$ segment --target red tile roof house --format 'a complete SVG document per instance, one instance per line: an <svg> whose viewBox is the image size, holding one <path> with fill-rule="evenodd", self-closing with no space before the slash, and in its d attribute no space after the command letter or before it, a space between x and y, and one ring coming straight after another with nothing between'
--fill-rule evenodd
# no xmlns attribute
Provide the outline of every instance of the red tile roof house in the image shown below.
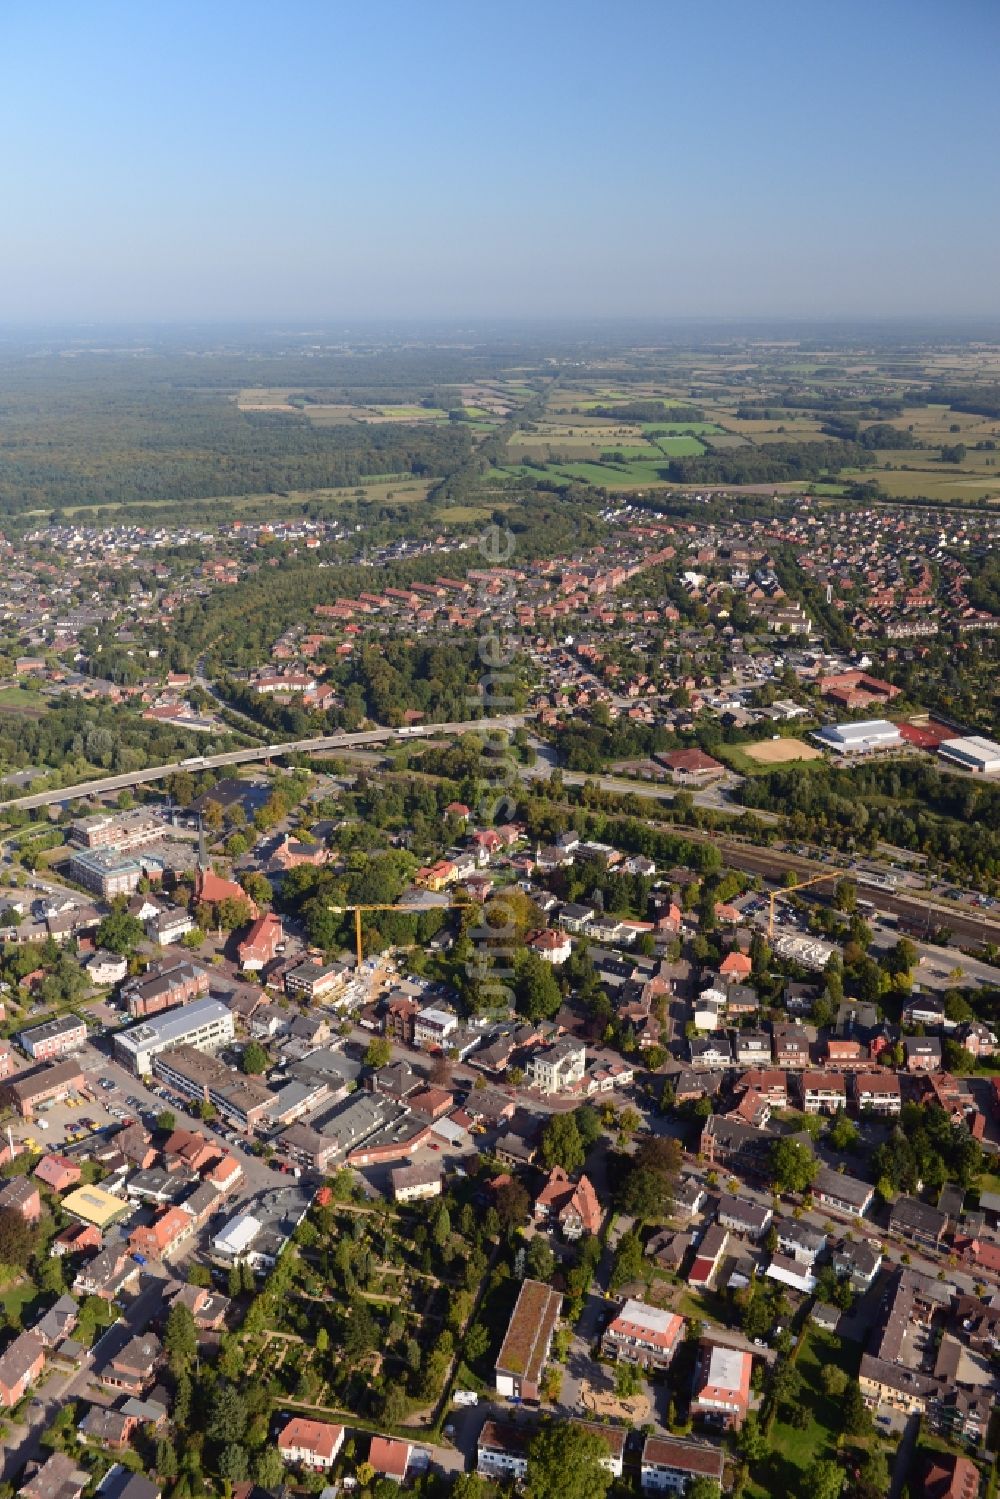
<svg viewBox="0 0 1000 1499"><path fill-rule="evenodd" d="M50 1249L50 1255L58 1257L80 1253L91 1250L99 1250L102 1242L101 1232L95 1225L73 1224L63 1230L53 1239Z"/></svg>
<svg viewBox="0 0 1000 1499"><path fill-rule="evenodd" d="M724 773L725 767L718 761L698 748L692 748L658 754L654 757L669 768L678 780L701 779Z"/></svg>
<svg viewBox="0 0 1000 1499"><path fill-rule="evenodd" d="M659 1308L649 1306L640 1300L630 1299L624 1302L617 1314L605 1330L602 1341L602 1350L618 1359L658 1368L665 1368L670 1364L683 1337L685 1322L679 1315Z"/></svg>
<svg viewBox="0 0 1000 1499"><path fill-rule="evenodd" d="M935 1453L927 1458L922 1487L919 1492L926 1499L976 1499L980 1491L981 1481L979 1470L971 1460L965 1457L949 1454Z"/></svg>
<svg viewBox="0 0 1000 1499"><path fill-rule="evenodd" d="M435 1120L447 1114L453 1109L455 1100L452 1092L439 1087L429 1086L407 1096L407 1106L411 1111Z"/></svg>
<svg viewBox="0 0 1000 1499"><path fill-rule="evenodd" d="M696 1364L690 1410L693 1417L702 1417L726 1429L740 1428L749 1409L752 1356L747 1352L704 1341L700 1345Z"/></svg>
<svg viewBox="0 0 1000 1499"><path fill-rule="evenodd" d="M259 918L250 928L246 937L238 944L238 956L240 965L244 970L253 971L259 970L274 960L284 939L282 924L280 918L269 912Z"/></svg>
<svg viewBox="0 0 1000 1499"><path fill-rule="evenodd" d="M168 1171L183 1167L199 1173L207 1166L219 1160L225 1153L218 1145L209 1141L200 1132L190 1131L181 1128L174 1131L163 1146L163 1154Z"/></svg>
<svg viewBox="0 0 1000 1499"><path fill-rule="evenodd" d="M405 1482L413 1451L411 1444L403 1441L373 1435L370 1447L368 1461L378 1475L393 1479L400 1483Z"/></svg>
<svg viewBox="0 0 1000 1499"><path fill-rule="evenodd" d="M706 1231L688 1276L688 1284L695 1288L706 1288L711 1286L729 1242L729 1235L727 1230L717 1223L713 1223Z"/></svg>
<svg viewBox="0 0 1000 1499"><path fill-rule="evenodd" d="M41 1375L45 1362L45 1344L34 1332L28 1331L20 1334L0 1356L0 1407L9 1408L18 1403L30 1387Z"/></svg>
<svg viewBox="0 0 1000 1499"><path fill-rule="evenodd" d="M283 870L290 870L304 865L321 866L330 861L330 852L323 843L309 843L286 834L272 855L272 864Z"/></svg>
<svg viewBox="0 0 1000 1499"><path fill-rule="evenodd" d="M289 1463L324 1470L332 1467L344 1443L345 1431L343 1426L293 1416L287 1423L278 1437L277 1446L284 1460Z"/></svg>
<svg viewBox="0 0 1000 1499"><path fill-rule="evenodd" d="M572 942L570 936L565 932L548 929L528 935L526 945L544 959L557 966L568 960L572 953Z"/></svg>
<svg viewBox="0 0 1000 1499"><path fill-rule="evenodd" d="M77 1184L81 1178L81 1169L78 1163L69 1157L56 1154L46 1154L32 1173L35 1178L56 1192L62 1192Z"/></svg>
<svg viewBox="0 0 1000 1499"><path fill-rule="evenodd" d="M181 1207L168 1207L152 1224L139 1226L131 1234L128 1241L131 1252L143 1254L149 1258L160 1259L172 1253L194 1233L197 1226L194 1218Z"/></svg>
<svg viewBox="0 0 1000 1499"><path fill-rule="evenodd" d="M752 961L748 956L738 951L733 951L728 954L719 967L719 974L728 982L737 982L750 977L752 970Z"/></svg>
<svg viewBox="0 0 1000 1499"><path fill-rule="evenodd" d="M558 1223L567 1239L578 1239L584 1234L596 1235L600 1230L603 1214L594 1188L586 1176L582 1176L579 1183L574 1183L562 1168L556 1166L550 1173L548 1181L536 1199L534 1206L535 1218L541 1221L552 1220Z"/></svg>
<svg viewBox="0 0 1000 1499"><path fill-rule="evenodd" d="M212 870L199 870L196 881L194 898L196 903L217 904L227 899L236 899L246 902L250 909L251 918L255 920L260 913L256 905L239 884L217 876Z"/></svg>
<svg viewBox="0 0 1000 1499"><path fill-rule="evenodd" d="M994 1277L1000 1277L1000 1246L987 1240L956 1235L953 1240L952 1250L963 1261L987 1272Z"/></svg>

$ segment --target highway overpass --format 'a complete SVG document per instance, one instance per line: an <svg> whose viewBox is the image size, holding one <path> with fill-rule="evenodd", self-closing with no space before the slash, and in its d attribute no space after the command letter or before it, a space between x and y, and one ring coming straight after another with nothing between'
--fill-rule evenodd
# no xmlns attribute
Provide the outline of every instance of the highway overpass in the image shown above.
<svg viewBox="0 0 1000 1499"><path fill-rule="evenodd" d="M453 736L476 730L513 729L523 725L524 715L506 715L486 719L393 729L385 728L301 739L230 751L208 756L191 756L176 762L78 783L68 787L34 793L0 802L0 810L16 808L30 810L117 791L162 780L181 770L200 771L274 760L288 754L358 748L370 745L384 746L394 742L405 744L423 737Z"/></svg>

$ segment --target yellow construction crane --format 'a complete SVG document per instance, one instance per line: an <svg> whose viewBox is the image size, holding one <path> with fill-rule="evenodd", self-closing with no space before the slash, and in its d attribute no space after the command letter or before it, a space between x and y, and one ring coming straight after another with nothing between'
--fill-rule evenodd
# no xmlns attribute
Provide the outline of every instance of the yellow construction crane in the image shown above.
<svg viewBox="0 0 1000 1499"><path fill-rule="evenodd" d="M768 939L772 939L774 935L774 927L775 905L776 901L792 895L803 889L832 878L849 876L849 872L841 869L832 869L824 872L785 889L773 891L769 897Z"/></svg>
<svg viewBox="0 0 1000 1499"><path fill-rule="evenodd" d="M448 909L468 906L469 900L452 899L437 905L418 907L412 905L395 903L378 903L356 904L342 906L332 905L327 909L336 914L354 913L357 965L359 972L363 962L362 913L377 911L397 911L416 916L438 909Z"/></svg>

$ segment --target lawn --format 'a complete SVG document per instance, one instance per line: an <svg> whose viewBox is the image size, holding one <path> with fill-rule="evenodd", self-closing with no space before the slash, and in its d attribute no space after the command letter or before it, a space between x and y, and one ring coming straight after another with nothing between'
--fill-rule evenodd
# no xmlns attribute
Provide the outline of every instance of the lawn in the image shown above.
<svg viewBox="0 0 1000 1499"><path fill-rule="evenodd" d="M494 501L488 506L464 505L457 505L442 508L437 514L440 520L458 522L469 522L483 520L488 520L494 511L510 509L512 501Z"/></svg>
<svg viewBox="0 0 1000 1499"><path fill-rule="evenodd" d="M39 1298L40 1294L37 1287L27 1278L19 1284L13 1286L0 1294L0 1303L7 1317L24 1320L25 1308L36 1302Z"/></svg>
<svg viewBox="0 0 1000 1499"><path fill-rule="evenodd" d="M48 706L48 701L39 694L18 686L11 686L0 689L0 713L38 718L44 714Z"/></svg>
<svg viewBox="0 0 1000 1499"><path fill-rule="evenodd" d="M856 1376L860 1361L861 1345L846 1344L810 1326L805 1333L795 1366L802 1377L801 1403L810 1418L801 1430L775 1418L769 1437L769 1452L761 1462L754 1465L751 1481L744 1492L756 1499L766 1499L800 1492L803 1473L815 1459L833 1458L841 1430L841 1401L825 1393L820 1379L825 1366L836 1365L851 1377Z"/></svg>

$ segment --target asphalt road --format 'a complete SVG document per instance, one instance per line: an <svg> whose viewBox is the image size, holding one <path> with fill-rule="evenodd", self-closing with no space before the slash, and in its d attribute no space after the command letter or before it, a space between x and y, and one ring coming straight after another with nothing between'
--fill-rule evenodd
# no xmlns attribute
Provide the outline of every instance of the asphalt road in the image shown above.
<svg viewBox="0 0 1000 1499"><path fill-rule="evenodd" d="M0 1475L3 1481L14 1482L26 1463L45 1455L40 1446L40 1437L70 1400L87 1400L108 1406L117 1400L119 1392L102 1389L94 1384L94 1375L125 1341L144 1330L160 1299L163 1278L166 1272L152 1267L141 1276L139 1292L124 1304L119 1320L98 1339L81 1368L51 1377L39 1388L27 1411L27 1421L11 1427L7 1442L0 1450Z"/></svg>
<svg viewBox="0 0 1000 1499"><path fill-rule="evenodd" d="M255 762L264 762L291 753L354 747L420 737L405 729L382 728L377 730L339 734L273 743L269 745L230 751L211 756L193 756L186 759L125 774L104 777L57 790L45 791L7 800L0 805L7 808L17 807L27 810L111 792L164 779L182 769L201 770ZM422 733L444 736L456 735L483 728L516 728L524 723L523 715L506 715L501 717L430 725Z"/></svg>

